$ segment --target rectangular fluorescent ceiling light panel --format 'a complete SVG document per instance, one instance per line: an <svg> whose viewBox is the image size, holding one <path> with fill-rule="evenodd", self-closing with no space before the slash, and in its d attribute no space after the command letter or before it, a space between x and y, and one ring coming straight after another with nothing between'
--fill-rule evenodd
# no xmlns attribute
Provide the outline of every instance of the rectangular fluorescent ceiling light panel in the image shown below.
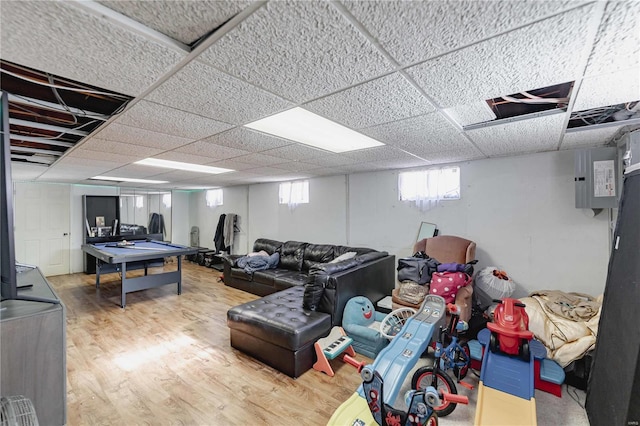
<svg viewBox="0 0 640 426"><path fill-rule="evenodd" d="M146 183L153 184L157 184L168 183L168 181L152 180L141 179L129 178L118 177L102 176L95 176L89 179L94 180L110 181L123 182Z"/></svg>
<svg viewBox="0 0 640 426"><path fill-rule="evenodd" d="M336 153L346 152L385 145L376 140L301 108L297 107L292 109L267 117L245 125L246 127L266 133Z"/></svg>
<svg viewBox="0 0 640 426"><path fill-rule="evenodd" d="M149 158L135 162L137 164L173 169L212 174L218 174L235 171L230 169L194 164L174 161L150 158Z"/></svg>

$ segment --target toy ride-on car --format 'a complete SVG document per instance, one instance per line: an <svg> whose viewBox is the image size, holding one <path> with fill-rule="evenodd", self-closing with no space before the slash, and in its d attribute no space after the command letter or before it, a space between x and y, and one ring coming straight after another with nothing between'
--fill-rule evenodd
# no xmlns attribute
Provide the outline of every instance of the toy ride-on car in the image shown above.
<svg viewBox="0 0 640 426"><path fill-rule="evenodd" d="M530 355L529 342L533 337L533 333L528 330L529 319L525 309L525 305L517 300L510 298L503 298L505 299L493 301L499 304L495 310L493 322L487 324L487 328L491 331L489 346L490 350L495 353L499 351L509 355L517 355L526 361L530 361Z"/></svg>

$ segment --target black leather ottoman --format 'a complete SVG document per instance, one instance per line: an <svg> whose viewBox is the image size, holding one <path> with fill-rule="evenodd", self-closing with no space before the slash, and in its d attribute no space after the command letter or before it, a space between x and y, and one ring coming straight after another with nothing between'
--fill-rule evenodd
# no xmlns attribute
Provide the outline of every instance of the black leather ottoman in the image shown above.
<svg viewBox="0 0 640 426"><path fill-rule="evenodd" d="M296 286L232 308L227 313L227 324L230 329L231 346L294 378L298 377L313 366L315 359L314 343L318 339L329 334L331 327L331 318L329 314L302 309L304 286Z"/></svg>

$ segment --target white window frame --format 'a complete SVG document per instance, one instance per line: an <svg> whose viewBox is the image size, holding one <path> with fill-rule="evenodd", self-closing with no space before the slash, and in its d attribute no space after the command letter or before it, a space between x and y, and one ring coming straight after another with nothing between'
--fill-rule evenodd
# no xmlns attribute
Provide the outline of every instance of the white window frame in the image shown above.
<svg viewBox="0 0 640 426"><path fill-rule="evenodd" d="M444 200L457 200L461 198L460 169L457 165L453 167L434 168L404 172L400 172L398 176L398 196L400 201L405 201L412 202L422 208L426 207L430 207Z"/></svg>
<svg viewBox="0 0 640 426"><path fill-rule="evenodd" d="M309 203L309 180L304 180L302 181L297 181L283 182L279 184L279 203L288 205L293 208L299 204L304 204Z"/></svg>
<svg viewBox="0 0 640 426"><path fill-rule="evenodd" d="M216 189L211 189L206 191L205 196L205 200L207 207L215 207L223 205L223 188L218 188Z"/></svg>

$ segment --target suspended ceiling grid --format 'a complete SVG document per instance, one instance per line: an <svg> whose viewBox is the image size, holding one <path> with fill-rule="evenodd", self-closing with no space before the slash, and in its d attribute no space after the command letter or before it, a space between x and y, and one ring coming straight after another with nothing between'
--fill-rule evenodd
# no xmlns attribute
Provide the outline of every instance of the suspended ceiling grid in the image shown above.
<svg viewBox="0 0 640 426"><path fill-rule="evenodd" d="M618 134L638 126L634 121L602 129L566 132L571 111L640 100L639 3L630 1L591 2L587 1L450 1L428 2L375 1L300 2L172 1L37 2L5 1L1 2L1 59L132 98L125 111L112 117L49 166L14 164L14 173L25 179L75 183L101 183L86 179L98 175L168 180L171 188L213 187L378 170L425 166L493 157L607 144ZM338 155L243 128L244 124L296 106L302 107L380 140L385 146ZM494 119L484 100L567 82L575 82L570 105L554 114L494 123L490 126L464 131L464 126ZM150 157L230 168L236 171L219 175L205 175L136 165L132 162Z"/></svg>

